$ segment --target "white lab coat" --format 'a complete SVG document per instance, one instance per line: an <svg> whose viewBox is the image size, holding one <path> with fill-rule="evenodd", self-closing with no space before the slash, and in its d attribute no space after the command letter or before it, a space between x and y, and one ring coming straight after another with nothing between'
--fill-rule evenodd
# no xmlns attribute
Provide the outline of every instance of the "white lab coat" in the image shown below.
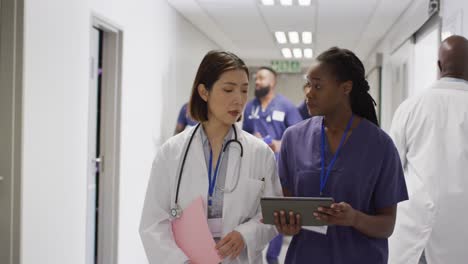
<svg viewBox="0 0 468 264"><path fill-rule="evenodd" d="M279 181L274 154L268 146L260 140L249 134L236 125L238 140L242 143L244 150L240 170L240 178L237 186L232 193L224 193L223 218L223 236L234 230L238 231L243 237L246 247L238 258L232 261L228 258L222 263L262 263L262 251L272 238L278 234L276 228L270 225L265 225L260 222L261 216L260 200L261 196L282 196L281 186ZM154 161L145 201L140 227L140 233L147 256L151 264L182 264L188 259L174 241L170 221L170 210L174 203L179 167L189 139L193 132L194 127L169 139L158 152ZM199 127L191 145L181 180L179 195L179 204L183 211L196 197L203 196L206 210L208 183L207 170L200 132L203 127ZM229 159L226 176L226 189L232 188L238 176L240 157L240 147L234 143L229 146Z"/></svg>
<svg viewBox="0 0 468 264"><path fill-rule="evenodd" d="M404 169L409 195L409 200L399 204L394 234L389 238L389 264L417 264L424 249L427 263L436 264L468 263L468 228L467 224L468 214L467 208L468 196L468 82L455 81L444 78L435 83L427 92L418 97L411 98L403 103L398 109L395 114L390 134L394 141L399 152Z"/></svg>

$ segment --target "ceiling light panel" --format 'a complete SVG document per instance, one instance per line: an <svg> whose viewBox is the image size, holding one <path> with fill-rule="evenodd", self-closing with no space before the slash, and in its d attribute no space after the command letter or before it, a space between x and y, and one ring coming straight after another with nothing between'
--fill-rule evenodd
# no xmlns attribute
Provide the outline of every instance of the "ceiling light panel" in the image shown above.
<svg viewBox="0 0 468 264"><path fill-rule="evenodd" d="M261 0L262 4L266 6L273 6L274 4L274 0Z"/></svg>
<svg viewBox="0 0 468 264"><path fill-rule="evenodd" d="M299 42L299 33L295 31L290 31L292 32L288 32L289 42L292 44L298 44Z"/></svg>
<svg viewBox="0 0 468 264"><path fill-rule="evenodd" d="M286 33L281 31L277 31L276 33L275 31L275 37L278 43L281 44L286 44L287 42L287 40Z"/></svg>
<svg viewBox="0 0 468 264"><path fill-rule="evenodd" d="M305 44L312 44L312 33L308 31L304 32L302 32L302 43Z"/></svg>
<svg viewBox="0 0 468 264"><path fill-rule="evenodd" d="M302 49L298 48L294 48L293 51L294 58L302 58Z"/></svg>
<svg viewBox="0 0 468 264"><path fill-rule="evenodd" d="M313 50L310 48L306 48L303 53L305 58L311 59L312 57L313 59Z"/></svg>
<svg viewBox="0 0 468 264"><path fill-rule="evenodd" d="M284 58L292 58L292 54L291 49L287 48L283 48L281 51Z"/></svg>
<svg viewBox="0 0 468 264"><path fill-rule="evenodd" d="M310 6L311 4L311 0L298 0L298 4L301 6Z"/></svg>

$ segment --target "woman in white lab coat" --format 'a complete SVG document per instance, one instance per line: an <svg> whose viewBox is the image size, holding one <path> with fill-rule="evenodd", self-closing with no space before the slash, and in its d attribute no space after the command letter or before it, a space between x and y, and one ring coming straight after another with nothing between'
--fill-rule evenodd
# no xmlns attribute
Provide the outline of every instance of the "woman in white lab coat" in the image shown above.
<svg viewBox="0 0 468 264"><path fill-rule="evenodd" d="M243 131L236 123L241 117L247 99L249 72L244 62L235 55L229 52L211 51L205 56L200 65L193 85L189 108L190 116L201 124L168 139L159 150L154 161L143 210L140 228L140 234L150 263L166 263L175 264L189 263L189 259L175 242L170 222L196 198L202 196L207 215L210 230L216 242L216 248L224 263L262 263L262 250L277 233L274 226L265 225L260 222L261 218L260 200L261 196L278 196L282 195L273 152L260 140Z"/></svg>

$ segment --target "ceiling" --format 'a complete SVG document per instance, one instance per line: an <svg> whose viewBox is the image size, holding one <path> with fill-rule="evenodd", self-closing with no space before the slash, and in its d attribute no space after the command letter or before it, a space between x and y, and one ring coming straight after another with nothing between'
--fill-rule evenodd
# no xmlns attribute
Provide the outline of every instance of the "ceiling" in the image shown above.
<svg viewBox="0 0 468 264"><path fill-rule="evenodd" d="M313 48L314 56L333 46L337 46L350 49L356 52L359 57L366 59L373 49L411 3L411 0L312 0L311 6L299 6L295 0L293 6L280 6L279 0L275 0L275 6L263 6L260 0L168 0L170 5L208 37L222 48L234 52L251 64L256 62L260 65L273 59L283 59L281 48L285 47L292 48ZM313 35L313 43L308 45L302 44L277 44L274 34L275 31L311 31Z"/></svg>

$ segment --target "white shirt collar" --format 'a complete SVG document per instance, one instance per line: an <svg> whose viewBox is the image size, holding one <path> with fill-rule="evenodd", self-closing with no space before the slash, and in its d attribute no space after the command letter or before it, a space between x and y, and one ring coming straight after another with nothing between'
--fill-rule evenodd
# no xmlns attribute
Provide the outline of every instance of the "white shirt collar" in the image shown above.
<svg viewBox="0 0 468 264"><path fill-rule="evenodd" d="M454 82L463 83L467 85L468 85L468 81L463 79L450 77L443 77L439 79L442 81Z"/></svg>

